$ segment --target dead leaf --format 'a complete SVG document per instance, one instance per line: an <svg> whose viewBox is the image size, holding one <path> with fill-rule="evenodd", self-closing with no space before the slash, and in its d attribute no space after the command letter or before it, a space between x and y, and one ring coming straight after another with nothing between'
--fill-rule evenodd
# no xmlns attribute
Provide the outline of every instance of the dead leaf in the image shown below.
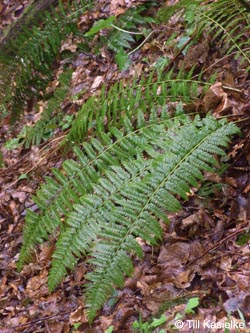
<svg viewBox="0 0 250 333"><path fill-rule="evenodd" d="M73 34L69 35L67 40L64 42L63 42L61 47L60 52L67 51L71 51L69 52L75 53L77 49L77 45L73 40L73 35L71 35Z"/></svg>
<svg viewBox="0 0 250 333"><path fill-rule="evenodd" d="M11 194L12 198L15 199L19 199L17 200L21 203L24 203L27 198L27 193L25 192L15 192Z"/></svg>
<svg viewBox="0 0 250 333"><path fill-rule="evenodd" d="M48 323L48 326L51 332L62 333L66 333L70 331L64 326L66 326L65 323L56 321L51 322L50 320ZM76 331L73 332L76 333Z"/></svg>
<svg viewBox="0 0 250 333"><path fill-rule="evenodd" d="M195 45L191 45L188 49L187 53L184 58L182 65L183 66L185 70L191 70L193 66L197 66L199 64L204 64L207 58L209 51L210 48L209 47L208 41L209 40L205 39L200 43Z"/></svg>
<svg viewBox="0 0 250 333"><path fill-rule="evenodd" d="M223 114L223 113L228 111L231 107L231 105L228 99L228 96L226 92L225 93L222 87L222 83L218 82L217 82L209 88L209 89L206 93L203 99L203 101L205 112L213 111L217 114Z"/></svg>
<svg viewBox="0 0 250 333"><path fill-rule="evenodd" d="M166 247L163 247L158 258L158 263L162 269L161 276L162 274L162 279L166 282L171 282L178 288L185 288L189 287L192 280L194 279L195 273L199 270L199 266L193 266L190 268L186 268L186 264L201 254L203 250L202 246L198 243L193 243L177 242L177 243L170 245Z"/></svg>
<svg viewBox="0 0 250 333"><path fill-rule="evenodd" d="M93 83L92 83L91 87L91 91L93 91L97 89L101 84L102 82L103 84L104 76L96 76Z"/></svg>
<svg viewBox="0 0 250 333"><path fill-rule="evenodd" d="M45 269L37 276L35 276L29 279L25 290L26 290L27 295L32 298L40 297L43 295L47 295L48 293L47 281L47 277L48 273L46 269Z"/></svg>
<svg viewBox="0 0 250 333"><path fill-rule="evenodd" d="M126 11L127 7L126 9L125 1L123 0L111 0L110 3L110 11L111 15L118 16L122 14Z"/></svg>
<svg viewBox="0 0 250 333"><path fill-rule="evenodd" d="M70 314L70 316L69 320L71 325L73 325L75 323L87 323L88 321L87 317L86 317L84 312L84 308L82 305L78 307L75 311Z"/></svg>

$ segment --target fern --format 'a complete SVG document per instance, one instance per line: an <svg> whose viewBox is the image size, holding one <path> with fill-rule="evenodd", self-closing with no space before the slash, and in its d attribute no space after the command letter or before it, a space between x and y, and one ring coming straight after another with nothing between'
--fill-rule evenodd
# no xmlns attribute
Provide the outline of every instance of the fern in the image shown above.
<svg viewBox="0 0 250 333"><path fill-rule="evenodd" d="M213 39L219 39L222 49L227 55L235 53L236 57L241 59L241 61L246 61L249 69L250 59L249 42L247 36L250 25L250 13L246 5L245 6L243 1L237 0L220 0L203 4L203 1L199 0L181 0L176 5L163 8L159 13L158 17L163 21L169 20L175 13L185 11L186 17L191 15L192 19L192 25L197 24L197 29L200 33L205 30L209 32Z"/></svg>
<svg viewBox="0 0 250 333"><path fill-rule="evenodd" d="M28 210L26 221L26 226L24 234L24 240L25 246L21 252L20 259L20 266L29 259L35 244L41 240L41 230L43 239L47 239L49 233L53 233L61 223L60 216L69 216L72 205L79 202L79 198L92 188L93 184L98 180L97 175L93 176L93 172L97 166L101 176L102 170L121 161L128 159L135 153L135 148L138 153L144 150L148 142L153 142L158 138L160 133L153 127L150 133L142 140L143 146L137 139L145 125L145 117L152 126L158 122L159 112L162 119L168 119L169 115L165 107L167 93L169 94L165 81L161 82L160 90L159 83L153 83L153 73L147 80L142 80L135 92L129 88L123 90L123 82L117 83L107 94L103 88L100 98L94 96L89 99L78 114L67 137L66 142L82 141L90 129L97 132L97 136L101 137L106 145L105 149L94 137L89 143L84 143L83 148L87 153L83 156L78 147L74 149L78 162L72 161L64 161L62 173L56 169L52 171L56 179L47 178L47 184L41 186L34 201L41 211L40 217ZM171 86L170 92L174 98L182 85L178 85L173 79L169 79ZM197 82L191 82L191 91L196 94ZM104 121L109 123L108 129L111 135L105 135ZM162 92L158 96L157 89ZM117 128L124 129L120 133ZM137 108L137 113L132 113ZM186 87L182 93L186 93ZM169 77L173 75L170 72ZM124 147L127 149L126 154ZM123 148L122 153L119 151Z"/></svg>
<svg viewBox="0 0 250 333"><path fill-rule="evenodd" d="M247 61L249 67L250 63L250 55L249 50L244 50L249 46L249 41L245 34L249 30L250 24L250 15L246 8L242 6L241 2L236 0L227 1L221 0L220 1L213 3L209 11L201 11L201 19L205 22L205 26L214 38L220 37L220 42L226 54L231 54L232 52L236 52L236 58L240 57L243 61ZM202 24L200 28L203 28ZM241 26L241 29L238 28Z"/></svg>
<svg viewBox="0 0 250 333"><path fill-rule="evenodd" d="M56 228L61 225L61 215L68 216L71 212L73 203L78 203L81 196L92 190L93 186L98 180L105 169L110 166L116 165L121 161L128 160L131 156L136 155L143 151L150 142L155 142L160 135L159 128L152 125L150 132L147 131L147 128L129 132L125 135L114 128L111 131L113 138L105 134L101 136L106 145L106 148L97 140L93 138L90 142L83 145L84 154L77 146L73 149L78 159L78 163L73 160L66 160L63 164L63 172L56 169L52 169L55 179L47 178L46 182L37 193L33 199L41 211L40 216L28 210L26 218L26 224L24 232L24 245L21 252L19 260L20 266L26 261L28 261L36 243L40 242L43 239L47 239L48 235L55 232ZM142 137L139 141L140 135Z"/></svg>
<svg viewBox="0 0 250 333"><path fill-rule="evenodd" d="M139 6L135 9L131 9L127 10L124 14L119 17L116 24L118 28L129 31L135 32L138 30L138 26L142 26L145 27L145 23L153 22L153 18L149 17L142 16L143 11L147 8L143 5L144 6ZM124 31L116 29L112 29L108 36L108 41L107 45L109 49L117 53L122 49L127 50L131 49L131 45L135 43L136 39L139 35L133 34L128 33ZM101 38L102 44L106 43L106 38ZM151 2L149 6L152 6Z"/></svg>
<svg viewBox="0 0 250 333"><path fill-rule="evenodd" d="M32 27L32 31L25 29L15 40L7 50L3 50L2 61L5 71L0 74L0 84L4 87L9 86L9 91L3 90L4 96L0 96L3 103L10 106L14 120L19 114L24 104L30 97L35 95L40 96L40 92L43 91L51 78L52 73L51 68L60 49L62 41L71 33L75 34L78 31L77 26L77 18L89 7L92 2L82 0L78 5L75 0L72 6L68 5L68 8L64 9L62 3L59 4L59 10L52 9L52 13L45 12L43 19L43 28ZM8 73L12 73L11 80Z"/></svg>
<svg viewBox="0 0 250 333"><path fill-rule="evenodd" d="M58 80L60 86L56 87L52 97L48 101L47 105L41 114L40 119L32 126L25 126L17 137L18 141L26 148L30 147L32 145L39 145L45 137L46 138L52 135L54 131L59 125L63 118L63 112L60 112L60 105L64 100L68 91L68 88L72 73L71 69L62 73Z"/></svg>
<svg viewBox="0 0 250 333"><path fill-rule="evenodd" d="M122 287L125 274L129 275L132 271L132 263L129 254L133 252L141 256L142 252L135 238L140 237L154 245L161 237L161 228L157 221L160 219L167 220L166 211L175 211L181 207L175 195L186 199L190 186L196 186L198 180L202 178L202 170L212 171L216 163L213 154L224 155L222 148L227 146L229 136L238 132L235 125L217 121L209 116L202 120L197 117L193 122L183 115L172 120L165 116L157 123L150 123L144 118L139 129L131 131L130 126L125 134L114 128L110 130L110 135L103 134L99 139L94 139L83 145L83 151L75 148L79 162L68 160L64 162L63 171L53 169L55 179L47 178L47 183L38 191L34 201L40 209L40 215L27 211L23 244L19 260L19 268L30 259L36 243L42 241L59 229L59 236L56 250L53 256L52 266L49 276L49 289L53 289L67 273L67 269L73 269L78 257L90 255L89 263L93 270L87 277L90 282L86 289L86 298L90 322L112 291L114 286Z"/></svg>
<svg viewBox="0 0 250 333"><path fill-rule="evenodd" d="M149 110L151 119L156 119L160 110L166 112L166 100L172 101L181 100L186 103L193 99L197 98L198 92L198 85L203 86L204 90L212 84L212 82L206 82L192 80L193 71L186 73L182 71L175 75L170 71L164 75L162 72L155 78L153 71L148 77L144 77L137 83L136 78L128 87L124 81L116 82L108 92L104 86L99 96L92 96L83 105L72 124L70 131L66 137L65 144L72 144L82 141L90 131L96 131L97 136L101 134L110 127L124 128L130 121L132 127L140 126L140 121Z"/></svg>
<svg viewBox="0 0 250 333"><path fill-rule="evenodd" d="M220 146L224 147L228 140L228 136L235 132L234 125L219 125L207 118L203 124L199 121L183 126L173 138L170 148L166 155L156 159L149 173L132 183L128 184L115 201L115 208L107 214L106 224L102 223L99 235L94 238L90 262L94 272L88 274L87 278L90 282L86 288L86 298L89 319L92 320L107 298L111 295L114 286L123 287L124 274L130 275L132 271L132 263L128 253L133 252L141 256L141 251L135 237L140 237L152 244L161 237L161 232L156 220L162 218L164 210L175 211L178 206L173 196L177 194L186 199L189 187L196 184L196 179L201 177L201 170L211 170L212 165L217 164L212 154L216 153L222 156L223 152Z"/></svg>

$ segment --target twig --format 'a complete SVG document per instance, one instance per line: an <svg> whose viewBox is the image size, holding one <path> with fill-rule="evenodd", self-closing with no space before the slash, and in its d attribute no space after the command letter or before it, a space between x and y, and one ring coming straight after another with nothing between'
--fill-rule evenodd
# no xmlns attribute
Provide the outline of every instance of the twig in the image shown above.
<svg viewBox="0 0 250 333"><path fill-rule="evenodd" d="M242 93L242 90L235 88L227 86L222 85L222 88L228 90L240 93Z"/></svg>
<svg viewBox="0 0 250 333"><path fill-rule="evenodd" d="M204 251L200 256L196 258L186 265L186 267L190 266L191 265L198 260L199 260L205 256L208 253L214 250L219 247L225 242L231 238L246 231L250 229L250 226L242 228L238 230L237 230L223 239L218 242L210 248Z"/></svg>
<svg viewBox="0 0 250 333"><path fill-rule="evenodd" d="M191 37L188 40L181 48L170 62L164 69L164 72L168 71L169 69L176 60L180 55L183 51L193 39L194 37L194 32Z"/></svg>
<svg viewBox="0 0 250 333"><path fill-rule="evenodd" d="M235 51L231 53L226 55L223 57L219 59L209 66L203 70L198 74L194 75L193 78L200 76L202 74L203 74L216 65L220 62L228 58L237 53L239 52L237 51ZM245 51L249 51L250 49L250 47L248 47L241 50Z"/></svg>
<svg viewBox="0 0 250 333"><path fill-rule="evenodd" d="M205 295L209 294L209 291L205 290L198 290L196 291L191 291L183 294L182 291L175 297L171 297L166 300L166 302L171 303L175 303L173 302L177 301L181 299L184 299L188 297L191 297L195 295ZM153 302L158 302L162 303L165 302L161 299L158 300L158 299L152 295L149 297L145 296L144 299L149 299L155 301Z"/></svg>
<svg viewBox="0 0 250 333"><path fill-rule="evenodd" d="M37 323L40 322L47 320L49 320L59 316L68 315L72 312L70 311L66 312L53 315L47 316L45 316L41 318L37 319L27 323L19 325L12 327L12 329L16 329L21 327L32 326L32 325Z"/></svg>

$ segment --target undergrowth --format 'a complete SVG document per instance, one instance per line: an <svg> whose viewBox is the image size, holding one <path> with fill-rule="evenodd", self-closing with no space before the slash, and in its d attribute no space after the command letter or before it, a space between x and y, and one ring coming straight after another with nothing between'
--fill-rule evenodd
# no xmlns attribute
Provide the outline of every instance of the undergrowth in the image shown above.
<svg viewBox="0 0 250 333"><path fill-rule="evenodd" d="M188 24L189 29L191 25L196 31L196 35L200 35L204 32L209 36L224 53L228 55L233 54L235 59L240 58L240 64L244 63L244 68L249 71L250 59L250 53L248 33L250 25L250 15L249 6L247 1L233 0L222 0L209 2L205 4L203 0L179 0L176 5L163 7L159 12L158 15L159 20L165 23L175 15L181 15Z"/></svg>
<svg viewBox="0 0 250 333"><path fill-rule="evenodd" d="M79 2L73 1L72 5L68 5L66 9L60 1L57 9L52 8L50 12L43 13L43 25L41 28L34 26L31 31L27 29L16 37L7 48L1 49L0 66L4 68L0 75L0 99L2 104L6 105L11 109L13 122L18 118L24 107L26 102L32 97L36 96L41 98L49 81L52 79L52 67L55 63L56 57L60 49L62 41L71 33L74 34L78 31L77 26L77 21L81 14L89 8L92 3L91 1L82 1Z"/></svg>
<svg viewBox="0 0 250 333"><path fill-rule="evenodd" d="M37 244L53 238L56 243L48 281L50 291L57 287L80 258L85 258L89 268L84 289L88 316L90 323L116 287L122 288L126 277L133 273L133 256L144 256L137 237L154 246L162 240L161 222L168 222L167 212L177 212L181 207L181 201L188 198L191 188L198 186L202 180L204 171L216 172L219 163L217 158L224 155L231 137L239 132L235 124L216 119L209 114L203 117L185 114L182 105L200 96L213 81L203 82L202 76L194 80L192 70L188 72L174 67L166 71L162 68L156 73L145 75L129 84L122 80L109 88L104 85L99 95L93 95L81 106L62 144L74 152L75 157L64 161L61 168L52 168L50 177L46 177L33 199L40 212L27 209L23 237L23 243L18 262L18 269L31 260ZM5 103L11 103L14 114L19 102L27 100L26 91L33 86L38 93L51 78L51 69L63 39L70 33L77 34L77 18L82 6L69 16L61 5L58 11L53 11L53 18L46 13L44 29L34 28L29 39L25 39L23 47L17 50L17 63L15 67L15 84L10 86ZM178 13L183 14L185 24L194 23L198 37L202 34L211 35L214 43L222 44L224 54L234 54L241 64L249 63L247 31L249 27L249 12L242 2L220 0L202 5L200 0L180 0L177 5L160 10L159 17L165 22ZM106 42L113 53L126 52L141 41L123 30L136 28L144 23L142 10L131 9L134 21L128 21L128 13L109 24L107 36L97 29L98 38L97 49ZM60 104L66 95L70 72L61 77L61 82L37 123L26 132L22 143L27 147L40 144L47 130L53 130L61 122ZM26 51L34 48L37 42L37 47L31 55ZM236 30L237 25L243 29Z"/></svg>
<svg viewBox="0 0 250 333"><path fill-rule="evenodd" d="M34 26L31 31L24 28L24 32L18 35L12 43L7 47L2 48L0 59L0 103L7 106L12 112L12 122L18 119L27 101L32 97L36 96L41 99L45 93L45 89L52 76L53 72L51 68L56 65L56 57L58 57L62 42L70 35L81 38L81 42L77 43L79 52L89 51L89 45L93 37L88 37L77 27L77 22L83 14L93 6L94 1L89 0L71 1L65 7L60 0L59 5L56 9L52 8L50 12L44 12L42 18L44 24L40 27ZM100 42L97 45L97 50L105 44L107 39L109 48L119 54L124 52L124 50L131 48L131 43L135 43L136 39L131 35L122 29L128 28L137 29L138 25L146 24L151 19L140 16L142 12L148 7L146 6L138 6L137 10L131 10L122 15L115 20L116 27L111 30L105 38L100 38Z"/></svg>

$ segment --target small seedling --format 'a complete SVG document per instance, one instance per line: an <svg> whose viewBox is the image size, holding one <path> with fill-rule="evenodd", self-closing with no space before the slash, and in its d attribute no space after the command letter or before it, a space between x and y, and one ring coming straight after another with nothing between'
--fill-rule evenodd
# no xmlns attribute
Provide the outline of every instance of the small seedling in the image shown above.
<svg viewBox="0 0 250 333"><path fill-rule="evenodd" d="M77 322L72 325L73 327L73 331L76 331L81 325L81 323L79 322Z"/></svg>
<svg viewBox="0 0 250 333"><path fill-rule="evenodd" d="M189 299L189 300L186 306L185 310L185 314L193 314L195 313L193 309L197 307L199 304L199 299L200 298L197 297L193 298Z"/></svg>
<svg viewBox="0 0 250 333"><path fill-rule="evenodd" d="M106 329L104 333L112 333L114 328L115 327L111 326L107 329Z"/></svg>
<svg viewBox="0 0 250 333"><path fill-rule="evenodd" d="M153 318L152 322L147 322L143 323L142 320L141 315L139 316L139 320L134 322L132 327L135 329L135 332L142 333L151 333L157 328L163 324L167 321L167 318L165 314L162 314L160 318ZM160 330L159 333L163 333L165 332L164 330Z"/></svg>

